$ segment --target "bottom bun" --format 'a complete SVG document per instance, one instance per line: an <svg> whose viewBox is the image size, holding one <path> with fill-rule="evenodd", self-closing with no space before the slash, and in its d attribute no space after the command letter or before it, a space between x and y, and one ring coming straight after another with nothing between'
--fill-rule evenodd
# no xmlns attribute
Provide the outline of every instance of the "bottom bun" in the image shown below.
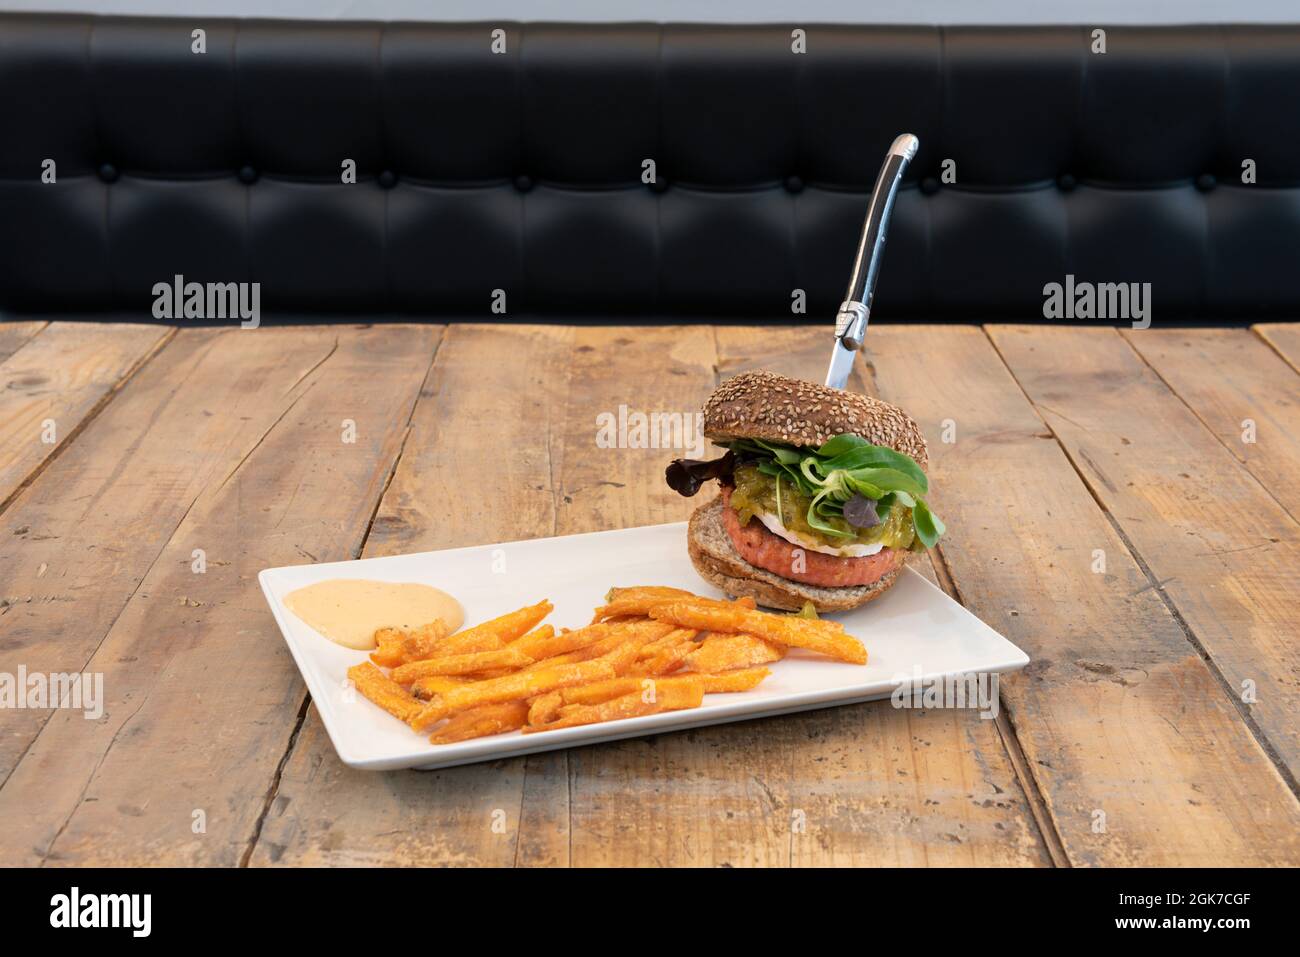
<svg viewBox="0 0 1300 957"><path fill-rule="evenodd" d="M902 570L901 565L870 585L838 587L823 587L794 581L748 563L737 552L725 528L722 499L719 497L695 510L688 524L688 550L695 568L703 578L733 597L752 597L758 604L782 610L798 611L810 600L818 612L842 611L859 607L885 593L897 580Z"/></svg>

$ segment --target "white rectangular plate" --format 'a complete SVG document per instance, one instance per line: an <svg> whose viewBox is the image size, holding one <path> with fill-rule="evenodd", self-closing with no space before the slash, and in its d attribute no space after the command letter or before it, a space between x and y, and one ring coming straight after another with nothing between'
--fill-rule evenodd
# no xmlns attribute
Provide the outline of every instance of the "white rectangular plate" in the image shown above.
<svg viewBox="0 0 1300 957"><path fill-rule="evenodd" d="M349 578L426 583L445 590L463 603L467 624L475 624L548 597L556 608L547 621L570 628L588 623L609 587L648 584L682 587L703 595L723 596L697 575L687 555L685 523L674 524L344 562L273 568L262 571L258 579L342 762L359 769L438 768L655 733L884 698L905 681L924 682L950 675L1012 672L1025 666L1030 659L1015 646L909 568L887 594L854 612L832 615L867 646L870 661L864 667L831 661L794 649L784 660L771 664L772 675L751 692L706 695L701 708L526 735L516 732L438 746L347 688L346 670L368 655L331 643L286 609L283 598L295 589L328 579Z"/></svg>

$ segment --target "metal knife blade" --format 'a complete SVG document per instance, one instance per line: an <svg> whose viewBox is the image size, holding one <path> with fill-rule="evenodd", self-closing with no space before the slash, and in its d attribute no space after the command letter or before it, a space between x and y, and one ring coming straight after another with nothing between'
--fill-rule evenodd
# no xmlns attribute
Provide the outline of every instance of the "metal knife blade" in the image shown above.
<svg viewBox="0 0 1300 957"><path fill-rule="evenodd" d="M825 384L830 387L840 389L846 388L847 382L852 370L856 351L846 348L837 336L826 377Z"/></svg>

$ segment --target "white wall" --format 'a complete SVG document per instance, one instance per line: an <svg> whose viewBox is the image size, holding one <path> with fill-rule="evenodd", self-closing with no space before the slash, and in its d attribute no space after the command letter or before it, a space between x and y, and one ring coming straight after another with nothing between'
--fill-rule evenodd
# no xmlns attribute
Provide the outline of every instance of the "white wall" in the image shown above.
<svg viewBox="0 0 1300 957"><path fill-rule="evenodd" d="M67 11L123 14L401 20L571 20L584 21L643 20L673 22L811 22L950 24L1064 23L1109 25L1140 23L1253 22L1300 22L1300 4L1295 0L1075 0L991 0L981 3L957 0L667 0L0 0L0 10Z"/></svg>

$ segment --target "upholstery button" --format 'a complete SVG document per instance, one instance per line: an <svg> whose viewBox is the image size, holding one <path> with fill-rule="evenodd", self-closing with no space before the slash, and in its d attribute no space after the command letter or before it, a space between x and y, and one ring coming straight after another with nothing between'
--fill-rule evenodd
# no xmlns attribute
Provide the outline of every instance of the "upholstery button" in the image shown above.
<svg viewBox="0 0 1300 957"><path fill-rule="evenodd" d="M527 192L533 189L534 185L534 181L531 176L521 174L515 177L514 182L515 188L521 192Z"/></svg>
<svg viewBox="0 0 1300 957"><path fill-rule="evenodd" d="M932 195L938 192L940 187L939 181L933 177L925 177L920 182L920 188L921 192L927 195Z"/></svg>
<svg viewBox="0 0 1300 957"><path fill-rule="evenodd" d="M120 175L118 170L112 163L104 163L100 165L98 172L99 178L106 183L113 183L117 181Z"/></svg>
<svg viewBox="0 0 1300 957"><path fill-rule="evenodd" d="M669 182L667 178L662 176L657 176L649 185L652 191L659 193L663 193L669 189Z"/></svg>
<svg viewBox="0 0 1300 957"><path fill-rule="evenodd" d="M1204 173L1196 177L1195 184L1198 189L1204 192L1214 189L1217 184L1217 178L1212 174Z"/></svg>
<svg viewBox="0 0 1300 957"><path fill-rule="evenodd" d="M1060 189L1067 192L1075 189L1077 185L1077 179L1071 174L1067 173L1063 173L1057 177L1057 184Z"/></svg>
<svg viewBox="0 0 1300 957"><path fill-rule="evenodd" d="M379 186L384 189L391 189L397 184L397 175L390 170L384 170L377 176L377 181Z"/></svg>
<svg viewBox="0 0 1300 957"><path fill-rule="evenodd" d="M241 182L251 185L257 181L258 177L258 173L251 165L243 165L238 172L238 177Z"/></svg>
<svg viewBox="0 0 1300 957"><path fill-rule="evenodd" d="M805 184L801 177L794 175L790 175L785 178L785 187L788 192L795 193L799 193L803 191Z"/></svg>

